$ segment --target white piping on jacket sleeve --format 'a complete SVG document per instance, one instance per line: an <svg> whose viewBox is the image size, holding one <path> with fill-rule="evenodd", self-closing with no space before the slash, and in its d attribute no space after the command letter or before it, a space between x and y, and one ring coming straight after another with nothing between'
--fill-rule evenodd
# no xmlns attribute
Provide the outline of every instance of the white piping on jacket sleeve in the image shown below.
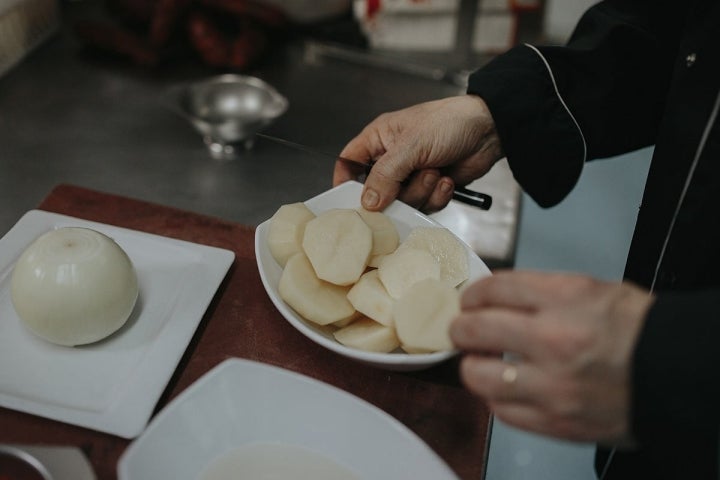
<svg viewBox="0 0 720 480"><path fill-rule="evenodd" d="M526 43L524 45L532 50L540 57L546 68L553 85L556 95L558 99L565 109L576 127L583 143L583 154L581 171L584 166L587 159L587 146L585 138L581 129L576 119L562 97L557 86L557 84L550 65L540 51L534 46Z"/></svg>

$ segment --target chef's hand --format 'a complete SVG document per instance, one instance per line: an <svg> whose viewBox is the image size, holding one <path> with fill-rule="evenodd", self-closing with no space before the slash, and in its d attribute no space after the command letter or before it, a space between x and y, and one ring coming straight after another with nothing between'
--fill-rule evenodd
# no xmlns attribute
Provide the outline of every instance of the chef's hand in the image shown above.
<svg viewBox="0 0 720 480"><path fill-rule="evenodd" d="M451 199L455 185L463 186L487 173L495 162L503 156L493 120L485 103L481 98L471 95L464 95L420 104L399 111L383 114L366 126L361 133L347 144L340 155L347 158L368 162L372 160L376 162L365 182L362 197L362 206L369 210L383 210L395 197L426 212L436 211L446 206ZM355 178L355 172L345 163L341 161L335 163L333 186Z"/></svg>
<svg viewBox="0 0 720 480"><path fill-rule="evenodd" d="M508 424L529 431L575 441L591 441L610 444L624 443L630 440L629 412L631 399L631 358L638 335L653 299L650 293L628 283L605 283L584 276L527 272L500 272L468 286L462 296L462 311L451 327L451 339L465 354L461 362L461 377L468 389L486 400L494 414ZM502 360L497 352L512 352L511 360Z"/></svg>

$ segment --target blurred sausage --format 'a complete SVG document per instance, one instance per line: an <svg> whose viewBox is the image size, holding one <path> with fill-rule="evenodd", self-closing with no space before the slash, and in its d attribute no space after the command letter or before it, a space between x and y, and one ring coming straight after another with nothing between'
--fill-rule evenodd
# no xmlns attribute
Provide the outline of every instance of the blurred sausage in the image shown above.
<svg viewBox="0 0 720 480"><path fill-rule="evenodd" d="M178 30L179 25L184 22L189 8L193 0L158 0L154 14L151 22L149 35L151 45L158 47L165 46L169 41L174 33Z"/></svg>
<svg viewBox="0 0 720 480"><path fill-rule="evenodd" d="M129 25L138 28L146 28L151 22L157 6L158 0L105 0L109 13L121 23Z"/></svg>
<svg viewBox="0 0 720 480"><path fill-rule="evenodd" d="M219 67L227 64L228 58L229 44L222 33L206 15L197 12L190 15L188 27L190 39L193 46L205 63L211 66Z"/></svg>
<svg viewBox="0 0 720 480"><path fill-rule="evenodd" d="M75 30L81 41L87 46L130 59L140 65L157 65L159 58L157 51L151 47L145 38L131 31L107 22L91 21L81 21L75 25Z"/></svg>
<svg viewBox="0 0 720 480"><path fill-rule="evenodd" d="M198 4L213 10L233 15L237 17L254 21L263 26L274 28L279 28L283 26L287 23L285 14L280 8L265 4L249 0L197 0Z"/></svg>

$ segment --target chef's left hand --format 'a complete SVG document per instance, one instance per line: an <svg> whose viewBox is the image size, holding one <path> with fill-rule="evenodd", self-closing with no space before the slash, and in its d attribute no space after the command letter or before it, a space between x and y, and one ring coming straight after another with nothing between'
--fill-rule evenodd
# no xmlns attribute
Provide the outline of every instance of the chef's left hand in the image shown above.
<svg viewBox="0 0 720 480"><path fill-rule="evenodd" d="M632 355L638 335L653 299L650 293L629 283L609 283L578 275L508 271L499 273L471 284L462 294L462 311L451 327L451 337L456 346L466 354L461 363L461 376L468 389L484 399L496 416L508 424L529 431L570 440L615 444L630 440L629 418L631 399L631 371ZM500 352L511 353L510 359L498 356Z"/></svg>
<svg viewBox="0 0 720 480"><path fill-rule="evenodd" d="M455 186L464 186L486 174L497 161L504 156L492 116L486 103L476 95L461 95L418 104L401 110L380 115L351 140L340 153L342 157L375 163L367 177L361 198L362 206L367 209L381 211L396 198L427 213L442 209L451 201ZM355 178L357 173L347 162L337 161L333 178L333 186Z"/></svg>

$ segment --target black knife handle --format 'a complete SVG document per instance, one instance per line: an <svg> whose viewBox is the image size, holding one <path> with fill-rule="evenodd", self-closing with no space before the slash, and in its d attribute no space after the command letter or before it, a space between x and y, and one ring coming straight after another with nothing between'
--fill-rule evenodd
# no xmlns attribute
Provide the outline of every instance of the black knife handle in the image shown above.
<svg viewBox="0 0 720 480"><path fill-rule="evenodd" d="M466 204L477 207L483 210L488 210L492 204L492 197L487 194L478 192L462 187L457 187L453 193L453 199Z"/></svg>

